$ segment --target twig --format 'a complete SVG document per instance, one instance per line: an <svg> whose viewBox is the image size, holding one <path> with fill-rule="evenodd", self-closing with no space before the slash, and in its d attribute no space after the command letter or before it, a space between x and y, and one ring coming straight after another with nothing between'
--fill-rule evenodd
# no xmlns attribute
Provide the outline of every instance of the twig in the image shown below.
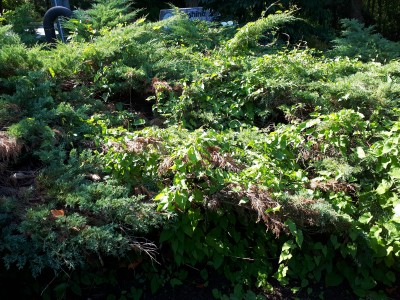
<svg viewBox="0 0 400 300"><path fill-rule="evenodd" d="M54 277L46 286L42 291L40 295L43 296L43 294L54 281L58 276L59 273L57 272Z"/></svg>

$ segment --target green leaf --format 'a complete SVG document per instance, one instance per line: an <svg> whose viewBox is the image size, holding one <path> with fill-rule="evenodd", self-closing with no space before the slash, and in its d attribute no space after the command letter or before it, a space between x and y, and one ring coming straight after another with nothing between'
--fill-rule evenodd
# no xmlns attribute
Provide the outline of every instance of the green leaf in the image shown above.
<svg viewBox="0 0 400 300"><path fill-rule="evenodd" d="M382 154L384 154L391 153L393 149L393 145L392 142L388 142L383 145Z"/></svg>
<svg viewBox="0 0 400 300"><path fill-rule="evenodd" d="M389 175L394 179L400 179L400 168L394 168L390 170Z"/></svg>
<svg viewBox="0 0 400 300"><path fill-rule="evenodd" d="M283 261L285 261L291 259L293 255L292 254L290 251L294 246L293 242L289 240L283 244L279 260L279 264L280 263Z"/></svg>
<svg viewBox="0 0 400 300"><path fill-rule="evenodd" d="M131 124L135 126L140 126L146 124L146 120L141 118L137 119Z"/></svg>
<svg viewBox="0 0 400 300"><path fill-rule="evenodd" d="M373 278L369 276L364 276L366 277L356 277L355 282L355 284L360 286L363 290L368 290L373 288L376 286L376 282Z"/></svg>
<svg viewBox="0 0 400 300"><path fill-rule="evenodd" d="M370 212L366 212L368 213L364 213L361 217L360 215L359 222L363 224L367 224L371 221L373 217L371 213Z"/></svg>
<svg viewBox="0 0 400 300"><path fill-rule="evenodd" d="M66 291L68 287L68 283L64 283L66 282L59 284L58 285L54 287L54 291L57 296L61 298L60 296L63 295Z"/></svg>
<svg viewBox="0 0 400 300"><path fill-rule="evenodd" d="M56 77L55 76L55 73L53 69L50 67L48 69L52 78Z"/></svg>
<svg viewBox="0 0 400 300"><path fill-rule="evenodd" d="M220 299L222 296L221 292L217 289L215 287L212 291L212 294L215 299Z"/></svg>
<svg viewBox="0 0 400 300"><path fill-rule="evenodd" d="M82 296L82 291L79 285L75 283L72 283L71 287L71 291L76 295L78 296Z"/></svg>
<svg viewBox="0 0 400 300"><path fill-rule="evenodd" d="M278 204L276 207L272 207L265 210L266 215L267 214L273 212L271 213L279 212L281 208L281 205Z"/></svg>
<svg viewBox="0 0 400 300"><path fill-rule="evenodd" d="M160 237L160 243L165 242L163 241L167 241L169 240L173 237L174 233L172 230L165 229L161 232Z"/></svg>
<svg viewBox="0 0 400 300"><path fill-rule="evenodd" d="M222 255L215 253L213 257L213 266L216 270L217 269L222 265L224 259Z"/></svg>
<svg viewBox="0 0 400 300"><path fill-rule="evenodd" d="M301 287L303 288L309 285L309 281L307 279L303 278L301 282Z"/></svg>
<svg viewBox="0 0 400 300"><path fill-rule="evenodd" d="M314 261L317 267L320 263L321 261L321 259L322 257L320 255L316 255L315 257L314 255Z"/></svg>
<svg viewBox="0 0 400 300"><path fill-rule="evenodd" d="M134 299L132 300L137 300L141 299L143 292L143 290L141 289L137 289L133 287L130 289L131 297Z"/></svg>
<svg viewBox="0 0 400 300"><path fill-rule="evenodd" d="M249 199L246 197L242 198L239 202L239 205L245 204L249 202Z"/></svg>
<svg viewBox="0 0 400 300"><path fill-rule="evenodd" d="M357 147L357 152L358 158L362 159L366 157L366 155L364 151L361 147Z"/></svg>
<svg viewBox="0 0 400 300"><path fill-rule="evenodd" d="M297 228L295 223L292 220L288 219L285 223L289 228L289 229L294 236L297 244L301 248L303 240L303 234L301 230Z"/></svg>
<svg viewBox="0 0 400 300"><path fill-rule="evenodd" d="M152 294L155 294L161 286L162 282L161 284L161 278L160 280L159 276L153 276L150 283L151 291Z"/></svg>
<svg viewBox="0 0 400 300"><path fill-rule="evenodd" d="M332 271L333 272L327 272L325 278L325 283L327 287L336 286L340 285L343 281L343 276L337 273Z"/></svg>
<svg viewBox="0 0 400 300"><path fill-rule="evenodd" d="M194 189L192 193L193 197L193 199L197 202L202 202L204 199L204 195L202 191L198 189Z"/></svg>
<svg viewBox="0 0 400 300"><path fill-rule="evenodd" d="M157 201L162 200L165 196L166 198L166 193L164 192L162 192L158 194L152 199L155 201Z"/></svg>
<svg viewBox="0 0 400 300"><path fill-rule="evenodd" d="M177 278L172 278L170 281L171 286L173 287L184 284L182 282L182 281Z"/></svg>
<svg viewBox="0 0 400 300"><path fill-rule="evenodd" d="M390 181L388 181L384 179L382 181L376 190L376 192L378 195L382 195L386 193L391 188L392 184L392 182Z"/></svg>
<svg viewBox="0 0 400 300"><path fill-rule="evenodd" d="M390 271L389 270L386 274L386 278L390 283L394 283L396 280L396 276L394 272Z"/></svg>
<svg viewBox="0 0 400 300"><path fill-rule="evenodd" d="M330 240L335 249L338 249L340 247L340 243L338 243L337 236L333 235L331 235L330 238Z"/></svg>
<svg viewBox="0 0 400 300"><path fill-rule="evenodd" d="M202 269L200 272L200 274L201 278L205 281L208 280L209 277L208 272L206 269Z"/></svg>
<svg viewBox="0 0 400 300"><path fill-rule="evenodd" d="M189 159L191 161L189 162L196 163L202 159L200 154L199 153L194 147L190 147L187 153Z"/></svg>
<svg viewBox="0 0 400 300"><path fill-rule="evenodd" d="M189 200L186 194L184 193L179 193L179 191L177 191L174 198L175 202L179 208L185 210Z"/></svg>

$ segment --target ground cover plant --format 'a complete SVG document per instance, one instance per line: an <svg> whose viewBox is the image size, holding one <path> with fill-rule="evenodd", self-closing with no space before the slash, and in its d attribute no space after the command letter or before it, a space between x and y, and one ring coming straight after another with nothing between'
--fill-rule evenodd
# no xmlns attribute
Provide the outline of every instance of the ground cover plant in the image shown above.
<svg viewBox="0 0 400 300"><path fill-rule="evenodd" d="M398 108L400 93L399 44L389 41L353 20L343 20L343 32L333 41L330 49L323 52L308 48L305 43L290 44L284 29L299 22L295 10L274 12L242 26L228 27L189 21L184 14L159 22L148 22L137 12L121 17L121 13L130 11L126 1L114 1L114 14L103 14L105 1L98 1L91 10L78 12L68 21L69 42L52 48L43 45L27 46L9 24L0 28L0 240L2 293L8 295L11 281L29 282L20 295L50 298L108 297L112 299L145 299L167 287L192 286L199 291L209 287L216 299L260 299L279 296L277 287L287 286L288 298L325 298L327 287L349 287L347 296L374 299L394 298L398 296L400 241L399 159L400 115ZM215 278L222 278L223 286L213 286Z"/></svg>

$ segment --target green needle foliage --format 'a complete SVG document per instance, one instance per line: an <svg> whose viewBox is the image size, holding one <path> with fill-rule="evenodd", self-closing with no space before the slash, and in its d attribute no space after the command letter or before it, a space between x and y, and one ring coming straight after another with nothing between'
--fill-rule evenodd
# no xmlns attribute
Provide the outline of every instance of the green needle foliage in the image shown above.
<svg viewBox="0 0 400 300"><path fill-rule="evenodd" d="M400 46L399 42L392 42L385 39L379 33L375 33L373 27L369 27L365 28L364 25L354 20L345 19L341 21L343 29L341 36L333 41L335 45L334 49L330 51L332 55L354 57L358 57L363 61L368 61L375 60L381 62L389 61L393 59L399 58L399 54L398 50Z"/></svg>
<svg viewBox="0 0 400 300"><path fill-rule="evenodd" d="M267 18L262 18L254 22L250 22L238 30L233 39L228 42L228 46L231 51L239 50L241 49L247 51L256 46L261 36L266 32L270 33L277 29L285 24L292 22L297 19L292 15L294 11L288 11L290 12L272 14L266 17Z"/></svg>
<svg viewBox="0 0 400 300"><path fill-rule="evenodd" d="M296 19L293 11L276 13L238 28L226 28L190 20L182 13L162 22L128 21L135 15L125 14L127 1L99 1L89 10L70 20L70 42L51 49L26 46L9 25L0 27L0 252L5 269L27 270L39 279L51 270L57 277L32 294L58 298L64 295L89 296L93 288L106 283L117 287L116 277L104 272L131 272L135 279L128 283L133 298L169 284L173 287L188 281L187 265L207 283L211 272L225 277L231 286L225 291L214 290L215 297L243 298L260 296L273 289L272 283L288 284L299 297L306 295L317 282L328 287L346 283L358 297L382 297L395 283L400 270L399 130L400 69L397 44L386 40L354 21L343 21L345 29L330 51L322 52L299 45L285 44L277 32ZM372 45L365 52L359 49L365 40ZM103 12L113 6L113 18ZM91 16L85 24L80 16Z"/></svg>

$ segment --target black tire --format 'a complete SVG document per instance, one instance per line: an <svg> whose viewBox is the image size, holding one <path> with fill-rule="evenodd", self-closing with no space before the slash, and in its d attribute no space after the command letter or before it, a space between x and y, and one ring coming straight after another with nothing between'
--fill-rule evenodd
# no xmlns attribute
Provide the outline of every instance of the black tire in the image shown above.
<svg viewBox="0 0 400 300"><path fill-rule="evenodd" d="M43 25L45 33L46 41L49 43L54 44L56 41L56 33L54 27L54 22L56 21L57 17L63 16L68 18L72 16L72 11L69 9L65 7L61 6L56 6L51 8L45 13L43 21Z"/></svg>

